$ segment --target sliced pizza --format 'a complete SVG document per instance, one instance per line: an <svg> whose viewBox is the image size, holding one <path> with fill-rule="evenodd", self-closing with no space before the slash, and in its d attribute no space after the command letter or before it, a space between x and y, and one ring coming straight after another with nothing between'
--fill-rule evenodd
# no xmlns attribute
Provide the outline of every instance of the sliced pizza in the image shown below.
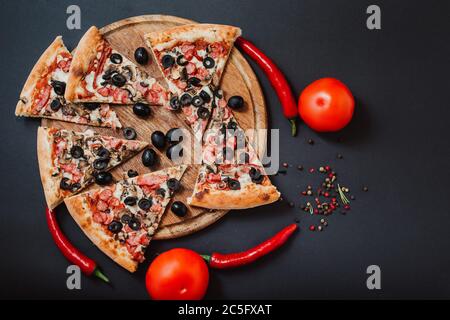
<svg viewBox="0 0 450 320"><path fill-rule="evenodd" d="M108 171L136 154L146 146L146 142L127 140L95 134L90 129L82 133L60 129L39 127L37 138L37 149L40 175L48 208L53 209L67 197L77 193L94 181L101 185L112 181L112 176Z"/></svg>
<svg viewBox="0 0 450 320"><path fill-rule="evenodd" d="M96 246L117 263L132 273L137 270L138 264L144 261L144 253L159 225L162 216L174 192L178 190L182 176L187 166L177 166L120 181L114 185L90 191L65 199L68 210L80 227Z"/></svg>
<svg viewBox="0 0 450 320"><path fill-rule="evenodd" d="M197 89L211 83L216 86L219 84L226 62L233 47L234 42L241 34L241 30L236 27L224 25L210 24L189 24L147 34L145 38L147 45L152 49L152 53L167 81L171 92L178 95L190 89Z"/></svg>
<svg viewBox="0 0 450 320"><path fill-rule="evenodd" d="M104 39L99 30L94 25L86 33L80 41L75 52L70 68L65 97L67 101L76 102L90 102L120 104L133 104L137 102L146 103L152 105L166 105L168 96L166 89L160 85L156 79L152 77L142 70L135 64L120 53L113 49L106 39Z"/></svg>
<svg viewBox="0 0 450 320"><path fill-rule="evenodd" d="M62 39L59 35L42 55L32 70L24 86L17 104L15 112L16 116L37 117L53 119L95 126L118 128L121 127L118 117L108 104L81 104L67 103L64 98L65 91L72 59L72 55L64 45Z"/></svg>

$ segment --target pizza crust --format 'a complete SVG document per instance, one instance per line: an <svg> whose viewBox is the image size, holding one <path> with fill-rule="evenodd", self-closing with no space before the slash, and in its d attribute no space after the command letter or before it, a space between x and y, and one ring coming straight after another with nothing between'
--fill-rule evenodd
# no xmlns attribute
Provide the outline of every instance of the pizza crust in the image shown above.
<svg viewBox="0 0 450 320"><path fill-rule="evenodd" d="M125 246L116 241L109 235L105 232L104 228L101 224L95 223L92 219L92 213L88 207L86 200L86 193L85 193L71 197L65 199L65 203L69 212L79 226L90 240L104 253L121 266L131 272L135 272L138 266L138 262L133 260L130 253L127 250Z"/></svg>
<svg viewBox="0 0 450 320"><path fill-rule="evenodd" d="M39 126L37 137L37 151L39 168L41 180L43 187L45 197L48 208L53 209L57 206L62 202L62 198L60 197L58 177L52 177L52 173L54 169L52 163L52 137L48 133L48 129Z"/></svg>
<svg viewBox="0 0 450 320"><path fill-rule="evenodd" d="M23 88L18 102L16 106L15 115L18 116L26 116L37 117L30 112L32 105L32 100L33 92L35 88L37 83L40 79L42 75L51 64L52 64L60 49L65 48L61 36L58 36L48 48L44 52L36 63L28 77Z"/></svg>

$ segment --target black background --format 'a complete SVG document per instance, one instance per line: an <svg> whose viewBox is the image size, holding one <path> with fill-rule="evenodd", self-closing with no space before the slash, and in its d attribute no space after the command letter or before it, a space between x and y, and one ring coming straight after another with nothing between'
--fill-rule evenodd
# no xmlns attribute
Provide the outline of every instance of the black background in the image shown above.
<svg viewBox="0 0 450 320"><path fill-rule="evenodd" d="M1 150L0 279L0 298L126 298L147 298L144 282L145 270L154 254L175 247L187 247L203 253L240 250L258 243L297 218L301 219L301 231L284 248L251 266L229 271L212 271L207 298L261 299L350 298L450 298L449 179L449 152L448 131L450 108L445 97L449 90L449 6L447 1L316 1L155 1L17 1L0 1L1 48L0 53L1 94L0 99L4 112L0 118ZM265 92L271 127L280 129L280 160L292 165L287 174L272 178L285 198L296 203L297 208L290 208L284 202L241 212L230 212L224 219L202 231L182 239L153 242L148 251L148 260L132 275L112 262L89 242L63 208L57 210L62 228L75 245L100 264L113 282L112 287L83 276L81 290L66 290L66 261L55 246L47 230L44 214L44 200L37 166L35 138L39 120L14 118L14 109L20 90L34 63L56 35L61 34L71 50L90 25L102 26L129 16L158 13L181 16L199 21L237 25L243 29L243 35L255 43L277 62L288 78L296 95L311 81L324 76L338 77L350 87L357 100L356 114L350 126L338 134L316 134L302 124L297 138L290 137L288 123L281 115L279 102L262 72L252 63ZM308 226L319 219L301 212L299 192L318 180L317 176L295 170L298 163L308 167L331 164L356 198L348 215L335 214L330 217L328 229L321 233L308 231ZM66 7L77 3L82 9L82 30L69 31L66 27ZM382 30L371 31L366 28L366 7L377 3L382 9ZM381 290L370 291L366 287L366 267L373 264L379 265L382 273ZM369 187L368 194L361 191L363 184ZM312 147L306 142L309 138L316 140ZM336 153L342 153L345 159L337 160Z"/></svg>

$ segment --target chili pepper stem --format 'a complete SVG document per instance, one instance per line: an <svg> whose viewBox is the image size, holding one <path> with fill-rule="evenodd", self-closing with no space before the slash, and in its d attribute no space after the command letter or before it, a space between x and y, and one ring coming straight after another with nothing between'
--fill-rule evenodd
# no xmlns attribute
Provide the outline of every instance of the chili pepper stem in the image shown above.
<svg viewBox="0 0 450 320"><path fill-rule="evenodd" d="M297 133L297 129L296 120L295 118L293 119L289 119L289 120L291 127L291 134L294 138L295 137Z"/></svg>
<svg viewBox="0 0 450 320"><path fill-rule="evenodd" d="M211 256L209 255L199 255L208 263L209 263L211 259Z"/></svg>
<svg viewBox="0 0 450 320"><path fill-rule="evenodd" d="M101 269L95 268L94 273L93 271L93 275L105 282L108 283L110 283L109 279L99 270Z"/></svg>

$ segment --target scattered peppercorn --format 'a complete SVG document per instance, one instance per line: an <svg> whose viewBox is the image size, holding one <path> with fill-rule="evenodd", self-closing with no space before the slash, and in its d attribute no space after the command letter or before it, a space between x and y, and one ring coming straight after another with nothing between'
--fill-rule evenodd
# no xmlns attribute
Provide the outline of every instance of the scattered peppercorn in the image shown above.
<svg viewBox="0 0 450 320"><path fill-rule="evenodd" d="M304 167L302 165L298 165L297 169L300 171L303 171Z"/></svg>
<svg viewBox="0 0 450 320"><path fill-rule="evenodd" d="M293 208L295 206L294 202L289 202L289 207Z"/></svg>
<svg viewBox="0 0 450 320"><path fill-rule="evenodd" d="M366 186L364 186L363 189L364 192L367 192L368 191L368 187Z"/></svg>
<svg viewBox="0 0 450 320"><path fill-rule="evenodd" d="M314 144L314 140L312 139L308 139L308 144L313 145Z"/></svg>
<svg viewBox="0 0 450 320"><path fill-rule="evenodd" d="M289 166L287 162L285 162L281 165L286 168Z"/></svg>
<svg viewBox="0 0 450 320"><path fill-rule="evenodd" d="M342 154L337 154L337 158L339 159L343 159L343 158Z"/></svg>
<svg viewBox="0 0 450 320"><path fill-rule="evenodd" d="M318 231L322 231L322 226L318 226Z"/></svg>
<svg viewBox="0 0 450 320"><path fill-rule="evenodd" d="M315 231L315 226L314 225L310 225L309 230L311 231Z"/></svg>

